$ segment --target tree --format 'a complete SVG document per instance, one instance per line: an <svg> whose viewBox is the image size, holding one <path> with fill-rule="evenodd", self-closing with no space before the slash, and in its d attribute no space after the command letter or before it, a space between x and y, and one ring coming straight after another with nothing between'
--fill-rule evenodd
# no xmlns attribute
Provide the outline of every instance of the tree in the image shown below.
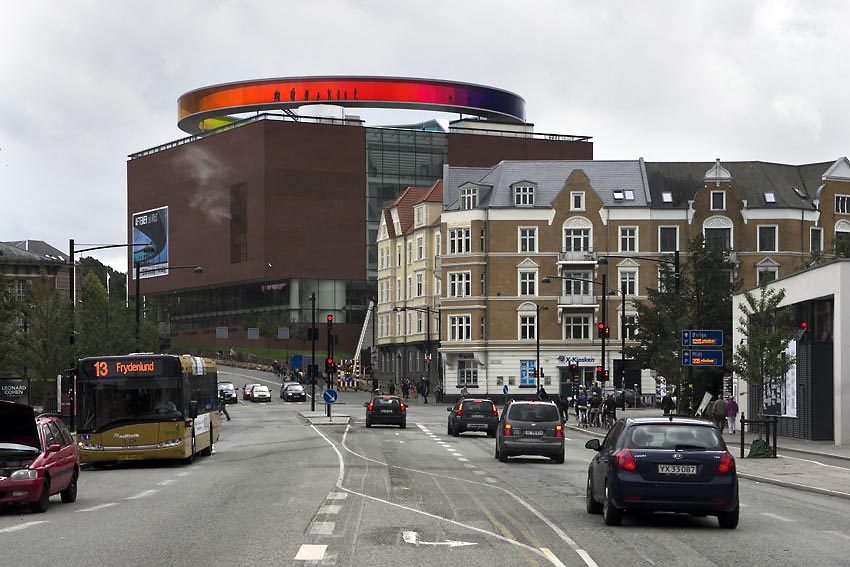
<svg viewBox="0 0 850 567"><path fill-rule="evenodd" d="M78 263L84 280L89 273L93 273L108 292L109 298L123 301L126 296L126 274L115 270L111 267L102 263L96 259L91 257L84 257L79 259Z"/></svg>
<svg viewBox="0 0 850 567"><path fill-rule="evenodd" d="M733 363L733 367L737 375L752 386L751 390L761 392L765 379L785 375L794 366L794 361L783 355L790 342L792 325L790 311L778 308L785 296L785 290L769 288L764 284L759 288L757 297L752 291L747 291L744 296L744 302L739 307L741 314L738 320L738 330L745 337L744 342L736 347Z"/></svg>
<svg viewBox="0 0 850 567"><path fill-rule="evenodd" d="M32 280L29 291L28 332L26 336L21 335L20 347L32 381L33 396L42 395L42 405L48 406L47 400L55 395L55 391L46 387L47 382L52 380L65 369L70 367L73 353L68 340L71 330L68 299L66 293L53 289L51 281L46 277Z"/></svg>
<svg viewBox="0 0 850 567"><path fill-rule="evenodd" d="M0 376L8 376L17 375L20 371L22 360L20 345L20 336L22 331L19 323L21 315L21 305L10 289L8 280L0 277Z"/></svg>

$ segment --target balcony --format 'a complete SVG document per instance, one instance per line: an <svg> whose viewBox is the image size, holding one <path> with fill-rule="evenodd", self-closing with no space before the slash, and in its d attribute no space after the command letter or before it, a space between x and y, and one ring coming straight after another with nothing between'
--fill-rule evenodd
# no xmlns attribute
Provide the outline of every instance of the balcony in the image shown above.
<svg viewBox="0 0 850 567"><path fill-rule="evenodd" d="M589 307L597 305L597 299L594 295L588 294L570 294L566 295L560 295L558 298L558 308L567 307Z"/></svg>
<svg viewBox="0 0 850 567"><path fill-rule="evenodd" d="M571 263L588 264L595 264L597 260L596 254L591 248L590 250L570 251L561 251L558 255L558 263L561 264Z"/></svg>

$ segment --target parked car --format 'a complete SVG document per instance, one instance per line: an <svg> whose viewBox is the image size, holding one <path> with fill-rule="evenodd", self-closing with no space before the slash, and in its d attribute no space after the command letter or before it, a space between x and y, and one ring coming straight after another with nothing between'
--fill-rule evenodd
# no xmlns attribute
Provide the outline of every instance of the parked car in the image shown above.
<svg viewBox="0 0 850 567"><path fill-rule="evenodd" d="M78 450L73 438L60 418L51 414L43 414L36 417L32 407L14 402L0 401L0 505L28 503L32 511L38 513L48 510L50 496L60 494L62 502L69 503L76 501L80 464Z"/></svg>
<svg viewBox="0 0 850 567"><path fill-rule="evenodd" d="M488 399L467 399L459 399L455 405L446 409L449 413L447 428L447 434L457 437L461 433L467 431L485 431L489 437L495 437L499 419L499 413L493 401Z"/></svg>
<svg viewBox="0 0 850 567"><path fill-rule="evenodd" d="M259 386L261 384L255 383L249 383L244 386L243 390L243 394L242 396L243 400L250 400L251 398L251 391L255 386Z"/></svg>
<svg viewBox="0 0 850 567"><path fill-rule="evenodd" d="M397 425L402 429L406 428L406 405L400 397L391 395L376 395L366 404L366 427L369 428L374 424L386 424Z"/></svg>
<svg viewBox="0 0 850 567"><path fill-rule="evenodd" d="M285 401L306 401L306 392L301 384L296 382L290 382L282 384L280 392L280 397Z"/></svg>
<svg viewBox="0 0 850 567"><path fill-rule="evenodd" d="M513 401L503 412L498 425L495 453L495 457L505 463L509 457L520 455L539 455L546 456L556 463L564 463L565 447L564 428L558 408L552 401Z"/></svg>
<svg viewBox="0 0 850 567"><path fill-rule="evenodd" d="M695 418L622 418L614 424L603 441L591 439L584 446L597 452L589 465L586 492L586 510L592 514L602 513L606 525L620 525L624 512L649 512L664 511L717 516L721 528L733 529L738 526L739 514L738 484L734 457L727 449L720 433L713 424Z"/></svg>
<svg viewBox="0 0 850 567"><path fill-rule="evenodd" d="M250 397L251 401L256 402L271 402L271 395L268 386L256 384L258 385L254 385L250 392Z"/></svg>
<svg viewBox="0 0 850 567"><path fill-rule="evenodd" d="M229 404L233 404L238 403L238 397L236 389L234 384L230 382L218 382L218 388L219 392L222 392L225 403Z"/></svg>

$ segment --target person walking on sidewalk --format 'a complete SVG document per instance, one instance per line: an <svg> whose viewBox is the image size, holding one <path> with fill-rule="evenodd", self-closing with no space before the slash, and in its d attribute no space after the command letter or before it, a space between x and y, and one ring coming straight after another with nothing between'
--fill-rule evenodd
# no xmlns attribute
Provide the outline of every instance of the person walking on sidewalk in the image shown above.
<svg viewBox="0 0 850 567"><path fill-rule="evenodd" d="M728 430L728 433L733 434L735 433L735 421L739 410L739 406L732 396L727 396L725 408L726 412L726 418Z"/></svg>
<svg viewBox="0 0 850 567"><path fill-rule="evenodd" d="M715 401L710 406L710 411L707 412L708 414L714 422L721 434L726 420L726 404L721 394L719 395Z"/></svg>
<svg viewBox="0 0 850 567"><path fill-rule="evenodd" d="M661 408L663 411L665 416L669 415L674 408L674 403L671 396L669 392L666 392L662 398L661 403Z"/></svg>

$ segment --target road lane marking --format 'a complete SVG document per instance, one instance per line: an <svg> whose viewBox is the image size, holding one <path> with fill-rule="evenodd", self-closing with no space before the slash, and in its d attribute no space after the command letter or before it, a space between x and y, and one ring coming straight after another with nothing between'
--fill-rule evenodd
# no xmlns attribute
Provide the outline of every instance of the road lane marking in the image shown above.
<svg viewBox="0 0 850 567"><path fill-rule="evenodd" d="M850 535L841 532L835 531L825 531L822 533L840 537L849 540L850 540Z"/></svg>
<svg viewBox="0 0 850 567"><path fill-rule="evenodd" d="M125 500L138 499L144 498L148 496L152 495L158 492L158 490L152 489L151 490L147 490L133 496L125 498Z"/></svg>
<svg viewBox="0 0 850 567"><path fill-rule="evenodd" d="M328 545L322 545L302 544L294 560L311 561L320 561L324 559L325 553Z"/></svg>
<svg viewBox="0 0 850 567"><path fill-rule="evenodd" d="M472 464L464 464L463 466L466 468L472 469L477 468L476 465Z"/></svg>
<svg viewBox="0 0 850 567"><path fill-rule="evenodd" d="M319 508L319 513L322 514L330 514L328 515L338 514L342 506L333 504L335 505L324 505Z"/></svg>
<svg viewBox="0 0 850 567"><path fill-rule="evenodd" d="M458 457L457 460L461 462L469 462L469 459L462 457Z"/></svg>
<svg viewBox="0 0 850 567"><path fill-rule="evenodd" d="M479 470L475 470L474 473L475 474L483 475L487 473L484 471ZM584 497L583 495L582 497Z"/></svg>
<svg viewBox="0 0 850 567"><path fill-rule="evenodd" d="M310 535L332 535L335 526L335 522L323 522L315 521L311 523Z"/></svg>
<svg viewBox="0 0 850 567"><path fill-rule="evenodd" d="M792 523L794 522L794 520L775 514L767 512L761 512L760 514L764 516L772 518L783 522Z"/></svg>
<svg viewBox="0 0 850 567"><path fill-rule="evenodd" d="M449 547L457 547L477 545L477 542L466 542L454 540L447 540L440 542L427 542L419 540L417 531L403 531L402 535L405 542L415 545L446 546Z"/></svg>
<svg viewBox="0 0 850 567"><path fill-rule="evenodd" d="M0 533L10 533L22 530L39 524L48 523L48 521L30 521L32 522L27 522L19 525L7 528L0 529Z"/></svg>
<svg viewBox="0 0 850 567"><path fill-rule="evenodd" d="M548 559L555 565L558 567L566 567L566 565L559 560L550 549L541 547L540 549L546 557Z"/></svg>
<svg viewBox="0 0 850 567"><path fill-rule="evenodd" d="M78 512L89 512L103 509L117 505L117 503L107 503L103 504L78 510Z"/></svg>
<svg viewBox="0 0 850 567"><path fill-rule="evenodd" d="M185 471L183 472L176 473L176 476L180 477L184 477L190 475L191 473L192 472Z"/></svg>
<svg viewBox="0 0 850 567"><path fill-rule="evenodd" d="M328 494L327 499L330 500L343 500L347 499L348 494L343 492L332 492Z"/></svg>
<svg viewBox="0 0 850 567"><path fill-rule="evenodd" d="M814 464L824 467L838 469L844 471L849 471L848 467L844 467L833 465L828 464L813 460L809 459L794 457L786 455L780 454L779 453L778 457L785 458L795 460L802 461Z"/></svg>
<svg viewBox="0 0 850 567"><path fill-rule="evenodd" d="M498 482L497 479L490 477L484 478L485 482L492 483L496 483Z"/></svg>
<svg viewBox="0 0 850 567"><path fill-rule="evenodd" d="M175 479L166 479L156 484L159 486L168 486L178 481Z"/></svg>

